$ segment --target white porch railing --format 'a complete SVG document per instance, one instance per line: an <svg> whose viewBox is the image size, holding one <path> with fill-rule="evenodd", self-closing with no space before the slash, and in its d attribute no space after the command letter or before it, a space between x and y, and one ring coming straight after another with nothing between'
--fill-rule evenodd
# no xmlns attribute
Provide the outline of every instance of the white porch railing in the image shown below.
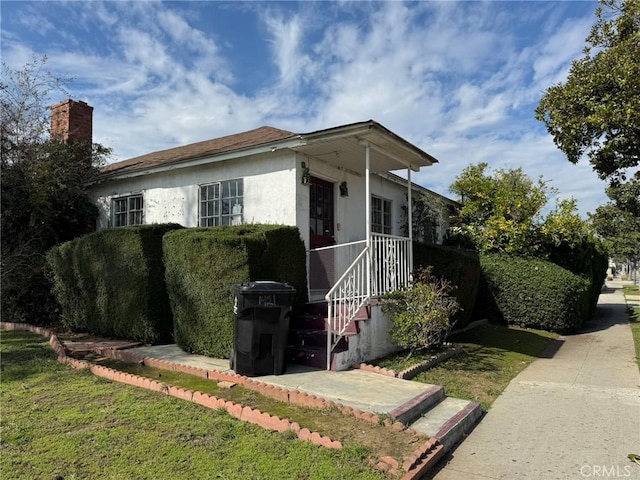
<svg viewBox="0 0 640 480"><path fill-rule="evenodd" d="M325 298L328 304L327 329L327 369L331 369L331 353L360 309L369 300L368 287L368 249L365 248L347 270L329 291Z"/></svg>
<svg viewBox="0 0 640 480"><path fill-rule="evenodd" d="M333 285L325 296L328 306L327 333L327 369L331 368L331 353L362 307L373 297L378 297L407 285L410 279L411 267L411 258L410 251L411 243L409 238L378 234L372 234L370 247L366 246ZM340 248L339 244L329 248Z"/></svg>
<svg viewBox="0 0 640 480"><path fill-rule="evenodd" d="M410 250L411 246L409 238L392 236L393 235L371 234L371 272L372 284L371 297L378 297L407 285L410 279L411 270L410 259Z"/></svg>

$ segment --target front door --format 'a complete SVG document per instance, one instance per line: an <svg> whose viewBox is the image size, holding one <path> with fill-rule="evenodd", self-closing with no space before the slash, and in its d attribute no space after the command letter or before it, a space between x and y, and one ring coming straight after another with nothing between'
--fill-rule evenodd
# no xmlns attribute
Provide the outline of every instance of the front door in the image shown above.
<svg viewBox="0 0 640 480"><path fill-rule="evenodd" d="M311 291L319 291L322 297L335 282L334 267L334 249L326 249L314 252L313 249L335 245L334 232L334 209L333 184L315 177L310 177L310 246L312 250L309 255L309 287Z"/></svg>
<svg viewBox="0 0 640 480"><path fill-rule="evenodd" d="M315 177L311 177L310 182L310 245L311 249L329 246L335 244L334 233L334 207L333 184Z"/></svg>

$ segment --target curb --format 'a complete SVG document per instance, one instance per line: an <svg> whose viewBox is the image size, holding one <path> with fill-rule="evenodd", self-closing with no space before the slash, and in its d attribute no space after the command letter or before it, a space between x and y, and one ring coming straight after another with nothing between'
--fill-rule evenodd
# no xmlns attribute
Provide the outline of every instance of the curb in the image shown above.
<svg viewBox="0 0 640 480"><path fill-rule="evenodd" d="M161 393L192 402L210 409L224 409L232 416L242 421L254 424L268 430L281 432L288 431L294 432L298 439L326 448L339 449L343 447L341 442L311 431L288 419L279 417L204 393L185 389L140 376L119 371L67 356L64 346L55 333L45 328L23 323L7 322L0 322L0 327L7 330L23 330L49 337L49 343L57 354L59 362L68 364L73 368L90 370L92 374L102 378ZM290 404L315 408L325 408L336 407L343 415L351 415L359 419L399 431L405 430L405 425L401 422L382 421L378 415L350 407L296 390L289 390L257 381L241 375L213 370L207 370L135 354L124 350L117 350L102 347L95 350L101 355L129 363L141 363L148 366L194 375L217 381L225 381L240 384L263 395ZM391 456L380 457L375 465L384 472L396 476L404 472L403 480L419 479L437 462L444 452L444 447L435 437L427 441L405 460L402 466ZM419 436L413 429L406 429L407 433Z"/></svg>

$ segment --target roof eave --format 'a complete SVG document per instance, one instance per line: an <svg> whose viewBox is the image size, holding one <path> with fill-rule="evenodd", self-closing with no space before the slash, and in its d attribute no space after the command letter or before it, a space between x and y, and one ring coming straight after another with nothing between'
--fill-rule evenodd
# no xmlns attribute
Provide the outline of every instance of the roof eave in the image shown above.
<svg viewBox="0 0 640 480"><path fill-rule="evenodd" d="M236 150L204 155L187 159L179 159L156 166L137 168L136 169L124 167L120 170L109 171L99 174L97 181L100 182L114 179L125 178L130 178L144 175L168 171L178 168L185 168L194 167L208 163L215 163L253 155L268 153L287 148L294 148L301 143L298 135L297 135L286 139L270 142L256 146L241 148Z"/></svg>
<svg viewBox="0 0 640 480"><path fill-rule="evenodd" d="M304 146L313 143L327 141L348 137L352 137L362 141L368 141L375 144L375 136L379 135L394 144L410 156L418 160L418 167L413 162L402 160L397 156L395 157L408 167L415 171L419 171L419 166L430 166L434 163L438 163L437 159L401 137L374 120L368 120L368 121L349 124L311 132L299 135L304 142ZM379 150L384 150L381 146Z"/></svg>

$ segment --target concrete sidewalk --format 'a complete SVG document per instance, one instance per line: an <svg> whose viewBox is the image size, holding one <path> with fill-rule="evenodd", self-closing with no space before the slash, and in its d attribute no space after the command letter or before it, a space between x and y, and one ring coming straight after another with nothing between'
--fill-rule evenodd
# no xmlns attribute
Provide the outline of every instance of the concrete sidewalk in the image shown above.
<svg viewBox="0 0 640 480"><path fill-rule="evenodd" d="M626 456L631 453L640 454L640 376L620 282L607 282L594 316L578 334L561 337L558 351L550 358L540 358L517 376L493 405L483 420L455 451L441 463L440 469L429 476L438 480L522 479L559 480L590 478L623 478L640 479L640 466L631 462Z"/></svg>

